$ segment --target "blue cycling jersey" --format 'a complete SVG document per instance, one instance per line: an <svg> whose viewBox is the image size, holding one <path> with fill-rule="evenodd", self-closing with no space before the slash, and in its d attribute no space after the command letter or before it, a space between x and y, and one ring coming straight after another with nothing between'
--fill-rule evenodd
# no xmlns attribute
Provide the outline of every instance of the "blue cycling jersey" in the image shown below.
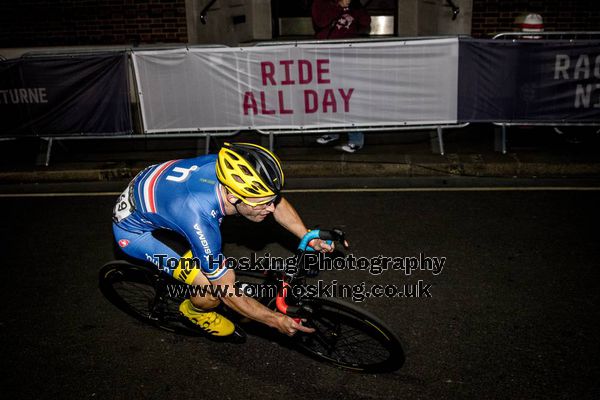
<svg viewBox="0 0 600 400"><path fill-rule="evenodd" d="M115 238L123 250L133 257L151 260L158 265L156 251L166 252L168 256L174 256L173 251L148 234L157 229L168 229L176 232L186 238L190 245L192 253L200 262L201 269L209 280L216 280L223 276L227 270L223 265L209 264L210 256L214 260L224 260L221 250L221 242L220 225L225 212L221 186L215 172L216 155L208 155L189 159L173 160L149 167L138 174L119 198L113 214ZM159 265L172 274L167 265Z"/></svg>

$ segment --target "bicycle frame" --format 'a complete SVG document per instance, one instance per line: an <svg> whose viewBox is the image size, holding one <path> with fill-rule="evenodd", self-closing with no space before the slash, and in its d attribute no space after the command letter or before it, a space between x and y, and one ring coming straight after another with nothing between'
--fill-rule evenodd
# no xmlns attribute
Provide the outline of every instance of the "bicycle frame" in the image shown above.
<svg viewBox="0 0 600 400"><path fill-rule="evenodd" d="M331 244L335 240L347 247L347 243L344 238L344 233L340 230L335 229L333 230L313 230L308 232L302 239L296 250L295 263L297 267L294 272L284 271L266 271L262 274L246 274L267 280L273 280L277 286L277 293L274 299L277 310L282 313L294 318L296 322L300 323L301 319L310 316L313 311L307 306L303 305L300 301L295 304L289 304L288 300L290 297L291 288L295 284L303 284L305 277L304 260L305 254L309 251L315 251L308 244L314 239L322 239ZM167 287L169 284L169 277L162 274L157 275L155 284L157 288L156 296L151 307L153 312L148 317L155 320L161 319L156 316L164 311L160 309L161 305L165 304L165 300L168 295ZM271 297L267 299L270 304L273 300ZM181 282L173 280L173 283L181 284Z"/></svg>
<svg viewBox="0 0 600 400"><path fill-rule="evenodd" d="M304 271L303 264L305 255L307 251L315 251L308 244L314 239L320 239L325 240L330 244L334 241L340 242L346 249L349 246L342 231L337 229L331 230L313 230L308 232L301 240L296 252L296 269L294 273L285 272L281 273L281 279L277 281L280 283L275 301L278 311L291 317L299 324L302 317L309 316L313 311L299 303L299 305L291 305L287 303L288 295L292 284L299 279L304 279L304 275L299 272Z"/></svg>

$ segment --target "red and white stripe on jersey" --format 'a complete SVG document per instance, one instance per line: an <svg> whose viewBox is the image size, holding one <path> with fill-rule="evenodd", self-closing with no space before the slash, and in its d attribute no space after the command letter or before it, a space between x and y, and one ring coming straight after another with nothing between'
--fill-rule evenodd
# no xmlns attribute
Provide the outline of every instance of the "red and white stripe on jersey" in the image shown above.
<svg viewBox="0 0 600 400"><path fill-rule="evenodd" d="M157 166L151 174L145 178L142 191L143 195L144 205L147 212L156 213L157 205L156 206L155 190L157 182L161 174L173 164L179 160L172 160L161 164Z"/></svg>
<svg viewBox="0 0 600 400"><path fill-rule="evenodd" d="M217 196L220 209L222 215L224 216L225 214L224 202L223 200L221 188L221 184L219 182L216 186L215 184L215 189Z"/></svg>

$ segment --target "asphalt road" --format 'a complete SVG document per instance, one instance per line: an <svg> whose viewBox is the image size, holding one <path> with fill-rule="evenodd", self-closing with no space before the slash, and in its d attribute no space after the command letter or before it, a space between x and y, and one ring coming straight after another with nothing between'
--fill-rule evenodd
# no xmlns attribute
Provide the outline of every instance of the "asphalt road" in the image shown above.
<svg viewBox="0 0 600 400"><path fill-rule="evenodd" d="M501 191L447 192L290 193L289 197L309 225L338 226L346 229L355 256L446 256L445 268L437 276L426 270L408 276L401 271L387 271L375 276L365 271L324 272L320 278L348 283L384 284L431 283L431 298L369 298L361 304L384 320L402 337L408 347L405 367L394 374L364 375L345 371L313 361L265 337L251 336L244 345L214 343L204 339L178 336L140 324L112 306L98 291L98 269L114 257L110 219L114 196L14 198L0 198L3 261L0 328L2 369L1 382L3 398L96 398L159 399L170 398L255 399L446 399L597 399L600 395L599 283L600 274L598 238L600 191ZM254 224L232 217L223 224L227 255L246 255L253 251L287 256L290 237L270 223Z"/></svg>

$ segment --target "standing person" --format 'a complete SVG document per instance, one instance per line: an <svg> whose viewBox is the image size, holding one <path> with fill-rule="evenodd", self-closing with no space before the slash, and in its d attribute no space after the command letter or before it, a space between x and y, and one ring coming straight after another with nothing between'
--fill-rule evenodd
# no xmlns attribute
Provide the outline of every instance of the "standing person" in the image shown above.
<svg viewBox="0 0 600 400"><path fill-rule="evenodd" d="M350 39L369 32L371 19L367 12L358 0L315 0L312 6L312 19L316 34L316 38L321 40L332 39ZM348 143L341 147L342 150L351 153L361 149L364 144L364 136L362 132L348 132ZM339 139L339 134L327 134L317 138L317 143L322 144L326 144Z"/></svg>
<svg viewBox="0 0 600 400"><path fill-rule="evenodd" d="M355 38L363 34L367 34L370 29L371 18L358 0L314 0L312 7L312 18L316 33L316 38L320 40L335 39L348 39Z"/></svg>

